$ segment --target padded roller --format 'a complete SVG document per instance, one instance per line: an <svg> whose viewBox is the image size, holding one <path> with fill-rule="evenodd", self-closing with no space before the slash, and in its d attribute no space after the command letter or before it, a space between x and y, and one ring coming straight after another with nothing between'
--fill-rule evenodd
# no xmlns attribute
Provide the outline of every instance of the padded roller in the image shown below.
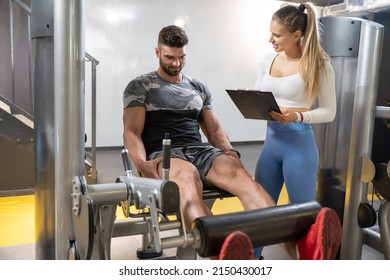
<svg viewBox="0 0 390 280"><path fill-rule="evenodd" d="M300 239L307 231L314 222L318 213L322 207L318 202L314 201L298 204L292 204L248 211L212 216L201 217L195 220L192 227L197 229L200 235L200 247L196 250L201 257L208 257L218 255L225 239L230 233L238 230L247 234L251 240L254 247L276 244Z"/></svg>

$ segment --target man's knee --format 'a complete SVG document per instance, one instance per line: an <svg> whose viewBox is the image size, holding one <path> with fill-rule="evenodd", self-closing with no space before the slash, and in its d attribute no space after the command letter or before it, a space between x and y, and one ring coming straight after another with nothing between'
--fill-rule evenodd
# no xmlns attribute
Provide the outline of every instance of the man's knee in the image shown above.
<svg viewBox="0 0 390 280"><path fill-rule="evenodd" d="M201 184L201 180L199 172L195 166L188 162L185 162L181 160L172 160L171 162L170 179L174 181L178 181L177 183L181 182L187 184Z"/></svg>
<svg viewBox="0 0 390 280"><path fill-rule="evenodd" d="M214 169L216 173L221 175L224 176L232 178L240 177L249 175L242 164L239 160L230 156L220 156L213 162L212 169Z"/></svg>

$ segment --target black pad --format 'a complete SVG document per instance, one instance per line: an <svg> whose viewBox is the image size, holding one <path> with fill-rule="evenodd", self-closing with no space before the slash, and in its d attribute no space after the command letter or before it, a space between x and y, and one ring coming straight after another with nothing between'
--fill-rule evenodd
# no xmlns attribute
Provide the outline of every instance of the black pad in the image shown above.
<svg viewBox="0 0 390 280"><path fill-rule="evenodd" d="M276 244L299 239L304 236L307 231L314 222L318 213L322 207L318 202L314 201L300 204L291 204L248 211L244 211L228 214L202 217L195 220L192 226L200 232L201 246L197 251L201 257L207 257L219 255L220 250L225 239L229 234L235 231L241 231L247 234L251 240L254 247Z"/></svg>

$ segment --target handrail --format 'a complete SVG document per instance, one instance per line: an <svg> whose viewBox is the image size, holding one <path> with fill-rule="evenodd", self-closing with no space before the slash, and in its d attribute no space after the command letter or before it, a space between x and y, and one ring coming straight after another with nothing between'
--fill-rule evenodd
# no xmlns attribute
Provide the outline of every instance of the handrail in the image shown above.
<svg viewBox="0 0 390 280"><path fill-rule="evenodd" d="M16 113L21 114L33 122L33 100L32 77L32 72L31 59L32 55L31 48L31 42L29 41L28 49L29 75L28 79L29 79L29 112L28 112L17 105L16 106L15 86L15 73L14 50L14 27L13 22L14 20L13 3L17 5L27 13L27 21L28 19L27 29L28 37L31 38L30 29L30 24L31 8L26 5L26 4L19 0L9 0L9 10L10 32L10 42L11 54L11 73L12 77L11 82L11 102L4 97L0 96L1 100L9 106L12 113L14 114Z"/></svg>
<svg viewBox="0 0 390 280"><path fill-rule="evenodd" d="M93 57L93 56L86 52L85 54L86 60L91 62L92 81L91 96L91 107L92 105L91 112L91 130L92 134L91 141L91 152L90 157L91 155L92 164L91 168L92 176L95 176L96 172L96 118L96 67L99 63L99 61Z"/></svg>
<svg viewBox="0 0 390 280"><path fill-rule="evenodd" d="M93 57L93 56L86 52L85 55L86 58L90 61L96 65L100 64L99 63L99 61Z"/></svg>
<svg viewBox="0 0 390 280"><path fill-rule="evenodd" d="M31 8L27 5L21 1L19 0L13 0L11 1L18 5L28 13L31 14Z"/></svg>
<svg viewBox="0 0 390 280"><path fill-rule="evenodd" d="M11 101L10 101L6 98L2 96L0 96L0 101L1 101L6 104L6 105L10 107L10 109L13 114L18 113L16 114L21 114L30 120L33 121L34 119L33 115L32 115L15 104Z"/></svg>

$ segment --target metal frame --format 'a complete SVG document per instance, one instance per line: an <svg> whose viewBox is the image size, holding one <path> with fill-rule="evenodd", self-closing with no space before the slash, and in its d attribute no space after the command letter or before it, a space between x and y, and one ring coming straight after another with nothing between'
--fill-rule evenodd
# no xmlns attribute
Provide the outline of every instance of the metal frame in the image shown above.
<svg viewBox="0 0 390 280"><path fill-rule="evenodd" d="M338 108L338 113L334 121L326 124L316 125L315 132L321 157L319 169L330 170L332 180L336 182L336 186L328 186L329 191L339 185L345 187L345 200L343 206L343 236L340 254L340 259L360 259L361 257L364 234L370 233L369 229L360 228L358 224L358 211L360 204L367 201L368 185L373 179L375 175L375 165L370 161L373 137L374 119L379 116L388 116L387 109L375 106L376 102L384 31L383 26L377 23L359 18L339 17L332 16L321 18L323 33L322 46L331 57L336 76L336 88ZM390 243L390 236L381 236L382 244Z"/></svg>
<svg viewBox="0 0 390 280"><path fill-rule="evenodd" d="M97 112L96 108L97 92L96 83L97 85L97 66L100 62L91 55L86 52L85 55L87 61L91 62L92 87L91 92L91 131L92 135L91 136L91 152L86 152L87 156L91 158L91 167L90 174L90 181L97 183L97 172L96 165L97 167L96 158L96 118Z"/></svg>
<svg viewBox="0 0 390 280"><path fill-rule="evenodd" d="M17 5L24 10L27 14L27 19L28 23L27 30L28 38L31 38L31 8L26 5L26 4L19 0L9 0L10 29L10 38L11 60L11 75L12 79L11 84L11 101L8 100L0 95L0 100L5 103L9 106L12 114L17 113L21 114L28 118L29 120L33 121L34 118L32 113L34 109L33 85L32 80L33 82L32 60L32 49L31 40L28 40L29 43L28 48L29 80L29 112L23 109L16 104L15 87L15 73L14 50L14 19L13 4Z"/></svg>

